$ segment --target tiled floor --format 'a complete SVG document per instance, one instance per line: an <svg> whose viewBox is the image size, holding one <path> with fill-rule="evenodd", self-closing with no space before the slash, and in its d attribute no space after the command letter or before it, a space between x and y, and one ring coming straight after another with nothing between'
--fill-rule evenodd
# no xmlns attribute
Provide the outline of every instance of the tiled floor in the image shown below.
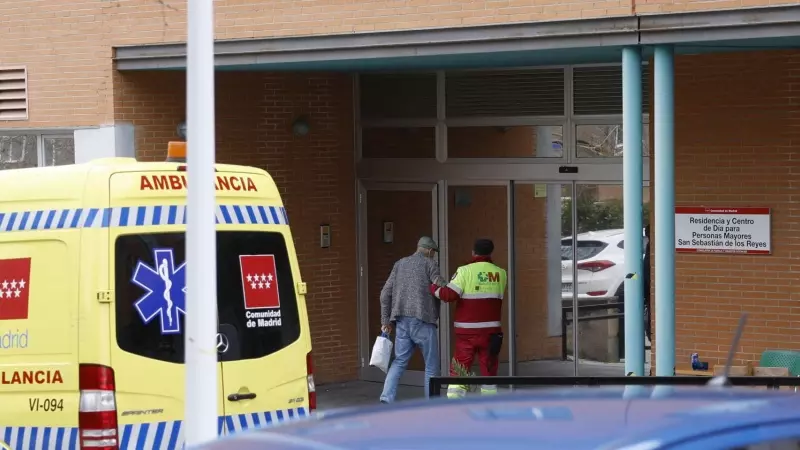
<svg viewBox="0 0 800 450"><path fill-rule="evenodd" d="M323 385L317 386L318 404L319 410L327 410L347 407L377 404L383 387L382 383L362 381ZM536 361L520 363L518 369L520 375L537 376L574 376L574 361L555 361ZM624 376L624 364L609 364L581 361L579 367L579 376ZM419 386L400 386L398 390L397 401L424 398L423 388ZM501 365L500 372L502 373L504 369ZM646 366L645 373L650 369Z"/></svg>

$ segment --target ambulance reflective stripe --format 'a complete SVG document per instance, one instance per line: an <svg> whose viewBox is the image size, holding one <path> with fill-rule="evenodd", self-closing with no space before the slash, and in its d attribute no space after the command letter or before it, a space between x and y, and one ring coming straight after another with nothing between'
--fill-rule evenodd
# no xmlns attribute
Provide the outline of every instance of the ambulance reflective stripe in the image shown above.
<svg viewBox="0 0 800 450"><path fill-rule="evenodd" d="M308 417L308 411L304 408L280 410L275 412L240 414L233 416L226 416L224 419L224 428L228 434L232 434L254 428L259 428L282 422L296 420Z"/></svg>
<svg viewBox="0 0 800 450"><path fill-rule="evenodd" d="M474 329L499 327L503 324L499 321L491 321L489 322L454 322L454 327L459 328Z"/></svg>
<svg viewBox="0 0 800 450"><path fill-rule="evenodd" d="M150 206L116 207L110 208L82 208L10 212L0 212L0 232L65 229L123 227L164 225L184 225L186 221L186 205L154 205ZM215 214L217 223L243 225L251 224L268 225L288 225L288 215L283 207L248 205L217 205Z"/></svg>
<svg viewBox="0 0 800 450"><path fill-rule="evenodd" d="M12 449L57 450L78 450L78 428L52 427L4 427L0 426L0 442L8 444Z"/></svg>
<svg viewBox="0 0 800 450"><path fill-rule="evenodd" d="M217 205L215 214L217 223L234 224L288 224L288 220L284 208L280 208L256 206L221 205Z"/></svg>
<svg viewBox="0 0 800 450"><path fill-rule="evenodd" d="M120 425L120 450L174 450L183 448L184 436L184 427L182 421L162 422ZM7 443L12 449L55 450L78 450L78 428L24 427L0 427L0 442ZM231 415L218 418L218 434L232 434L253 428L261 428L282 422L301 419L309 416L306 408L293 408L279 411Z"/></svg>
<svg viewBox="0 0 800 450"><path fill-rule="evenodd" d="M181 421L121 425L121 431L120 450L158 450L165 449L170 450L182 448L184 428ZM266 427L279 423L309 417L306 408L295 408L268 412L241 414L218 417L218 435L233 434L249 429Z"/></svg>

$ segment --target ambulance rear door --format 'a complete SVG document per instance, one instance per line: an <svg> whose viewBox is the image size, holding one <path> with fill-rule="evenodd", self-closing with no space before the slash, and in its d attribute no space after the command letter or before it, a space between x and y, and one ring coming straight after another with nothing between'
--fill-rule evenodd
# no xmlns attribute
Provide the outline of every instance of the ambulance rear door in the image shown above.
<svg viewBox="0 0 800 450"><path fill-rule="evenodd" d="M223 343L218 354L223 367L223 392L225 404L225 428L230 432L236 432L250 428L267 426L307 415L309 402L308 383L310 342L302 292L297 292L300 278L290 234L285 224L285 215L281 207L273 206L251 207L257 215L262 212L272 226L222 229L217 234L217 248L219 335ZM231 208L234 216L238 206L221 205L222 209ZM247 216L246 206L241 213Z"/></svg>
<svg viewBox="0 0 800 450"><path fill-rule="evenodd" d="M112 322L111 359L116 378L118 420L121 432L120 448L179 448L184 439L183 426L186 372L184 366L185 313L187 306L186 288L185 189L179 186L175 189L143 189L143 180L166 180L183 175L178 172L153 171L149 172L124 172L112 174L110 182L110 249L111 285L115 295ZM220 397L218 404L218 432L222 432L223 405ZM218 377L221 389L221 367L218 363Z"/></svg>

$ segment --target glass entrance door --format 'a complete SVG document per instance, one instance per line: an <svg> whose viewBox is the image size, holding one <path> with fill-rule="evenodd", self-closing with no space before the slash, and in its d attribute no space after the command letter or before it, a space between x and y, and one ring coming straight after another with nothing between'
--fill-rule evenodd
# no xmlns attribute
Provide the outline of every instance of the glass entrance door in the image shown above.
<svg viewBox="0 0 800 450"><path fill-rule="evenodd" d="M513 263L513 290L507 302L513 302L514 347L508 356L514 363L513 374L523 376L570 376L574 374L574 365L569 361L566 350L572 341L565 317L572 305L571 275L563 261L571 257L572 250L571 245L563 246L563 240L572 235L572 215L567 199L572 198L573 182L558 183L514 182L512 186L513 197L512 226L514 249L512 256Z"/></svg>
<svg viewBox="0 0 800 450"><path fill-rule="evenodd" d="M360 320L359 329L362 365L361 378L370 381L383 381L386 375L379 369L369 366L369 354L376 338L380 334L381 316L380 294L395 262L404 257L414 253L420 236L429 236L438 242L438 211L437 188L436 184L418 183L365 183L359 189L360 222L359 239L360 259ZM401 380L401 384L422 386L424 382L424 362L418 350L410 362L406 372Z"/></svg>
<svg viewBox="0 0 800 450"><path fill-rule="evenodd" d="M574 196L568 200L574 217L576 242L570 236L562 239L564 259L564 280L572 283L569 293L574 295L574 302L577 306L577 346L568 345L570 355L575 359L577 372L586 376L624 376L625 348L624 312L626 267L623 207L623 185L618 183L575 183ZM643 187L642 200L643 226L649 223L650 196L648 187ZM646 300L649 278L640 273ZM642 241L642 249L647 248L643 228L639 237ZM570 344L576 335L573 321L570 325L571 337ZM645 373L648 372L649 352L645 351ZM645 339L646 348L649 344L646 336L639 336Z"/></svg>
<svg viewBox="0 0 800 450"><path fill-rule="evenodd" d="M511 189L513 195L511 208L513 251L511 255L513 277L507 303L511 304L514 330L507 330L506 337L516 337L508 357L514 362L513 374L528 376L624 376L624 309L625 249L622 185L618 183L589 183L570 181L557 183L513 182ZM649 188L643 187L643 223L647 225L649 214Z"/></svg>

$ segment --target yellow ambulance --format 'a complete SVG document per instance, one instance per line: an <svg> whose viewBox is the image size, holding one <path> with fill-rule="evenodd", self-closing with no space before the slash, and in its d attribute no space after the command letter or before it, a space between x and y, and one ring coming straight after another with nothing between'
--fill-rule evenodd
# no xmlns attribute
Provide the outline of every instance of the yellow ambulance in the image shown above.
<svg viewBox="0 0 800 450"><path fill-rule="evenodd" d="M184 318L187 311L185 241L187 179L184 142L170 143L167 162L141 162L128 158L102 159L70 166L0 171L0 449L174 449L183 447L184 379ZM219 435L308 416L316 406L309 327L305 302L306 286L301 277L287 217L276 185L265 171L249 167L217 164L216 169L218 324Z"/></svg>

